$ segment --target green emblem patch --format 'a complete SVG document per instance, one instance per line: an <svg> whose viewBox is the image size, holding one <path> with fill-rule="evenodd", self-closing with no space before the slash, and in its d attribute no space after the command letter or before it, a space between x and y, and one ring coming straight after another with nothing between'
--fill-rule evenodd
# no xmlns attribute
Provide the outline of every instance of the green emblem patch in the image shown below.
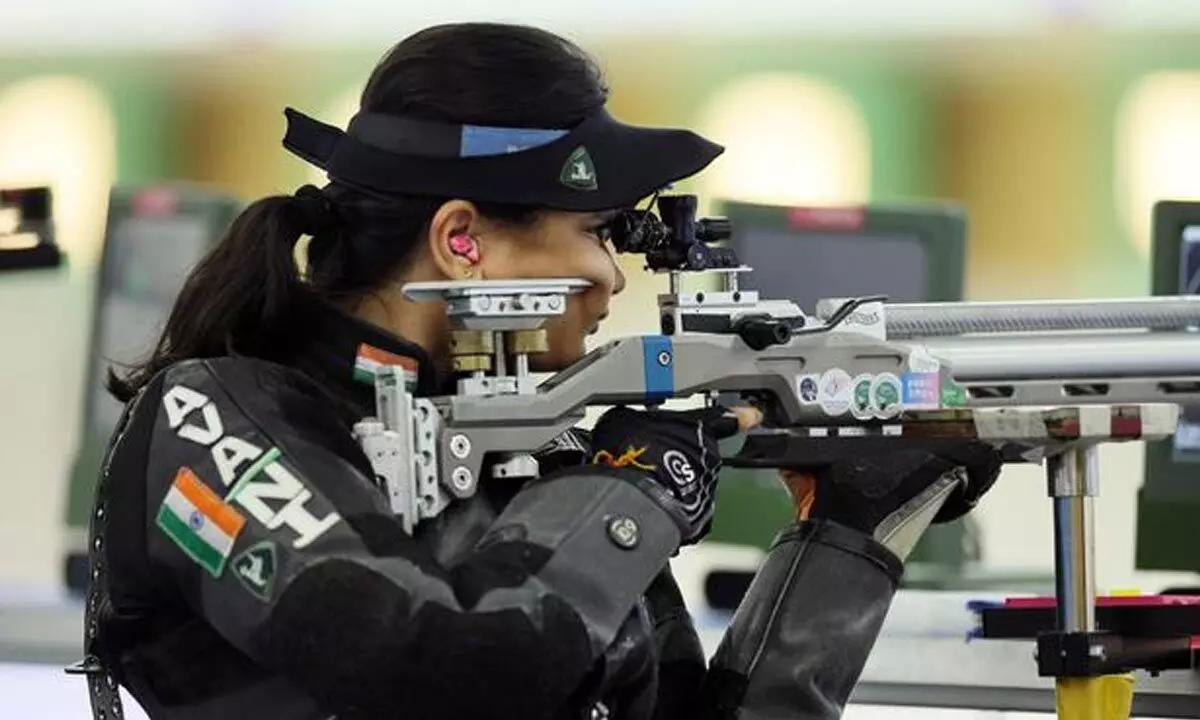
<svg viewBox="0 0 1200 720"><path fill-rule="evenodd" d="M597 177L593 162L588 152L584 146L579 146L569 155L560 172L560 182L568 187L580 190L594 190L598 189Z"/></svg>
<svg viewBox="0 0 1200 720"><path fill-rule="evenodd" d="M247 548L233 560L232 569L235 576L252 595L265 602L269 601L273 593L275 577L277 572L277 559L275 545L272 541L264 541Z"/></svg>

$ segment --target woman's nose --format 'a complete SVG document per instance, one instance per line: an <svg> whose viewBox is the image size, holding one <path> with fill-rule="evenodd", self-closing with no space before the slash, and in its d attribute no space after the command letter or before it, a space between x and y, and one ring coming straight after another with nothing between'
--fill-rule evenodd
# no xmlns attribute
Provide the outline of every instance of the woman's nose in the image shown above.
<svg viewBox="0 0 1200 720"><path fill-rule="evenodd" d="M621 266L616 257L612 258L614 269L613 295L617 295L622 292L626 285L626 279L621 267Z"/></svg>

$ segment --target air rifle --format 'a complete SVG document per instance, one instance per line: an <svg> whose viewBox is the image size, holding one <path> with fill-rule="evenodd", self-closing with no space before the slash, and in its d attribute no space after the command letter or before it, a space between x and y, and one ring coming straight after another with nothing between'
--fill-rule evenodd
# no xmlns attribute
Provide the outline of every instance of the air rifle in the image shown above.
<svg viewBox="0 0 1200 720"><path fill-rule="evenodd" d="M536 477L532 452L581 421L588 406L654 405L669 399L736 394L764 411L765 422L726 464L745 467L789 467L824 464L871 444L953 441L970 436L995 442L1012 462L1040 461L1074 447L1112 441L1158 439L1174 434L1180 405L1200 400L1200 297L973 303L891 304L878 297L821 300L809 315L791 301L760 298L756 291L739 289L738 275L749 271L730 249L710 244L730 237L730 225L722 219L695 219L695 196L659 197L658 217L647 211L626 211L613 224L613 242L618 251L645 255L649 271L669 274L669 291L658 298L660 334L621 338L598 347L570 367L541 381L529 371L529 355L546 350L544 322L565 311L569 296L588 287L581 279L412 283L403 288L410 300L444 302L453 332L451 350L458 377L456 395L419 399L408 392L402 367L382 367L377 374L377 417L362 421L356 431L385 482L394 507L409 529L442 511L453 499L471 496L483 477ZM683 291L683 275L716 272L723 280L720 291Z"/></svg>
<svg viewBox="0 0 1200 720"><path fill-rule="evenodd" d="M400 518L409 531L492 478L533 478L539 469L532 453L582 420L587 407L623 404L651 406L669 399L735 394L764 411L764 423L725 464L744 467L813 467L889 445L910 447L979 438L1001 448L1007 462L1044 462L1055 515L1058 632L1039 638L1039 668L1043 675L1095 675L1121 668L1116 651L1099 660L1093 649L1106 640L1096 631L1090 500L1098 493L1098 446L1102 443L1161 439L1174 434L1181 405L1200 402L1200 297L1172 297L1051 302L892 304L882 297L834 298L819 302L810 314L788 300L766 299L739 287L738 275L749 271L730 249L712 245L731 236L727 220L697 219L694 195L659 197L656 216L648 211L626 211L612 225L616 250L644 255L648 270L669 275L669 291L657 298L661 333L617 339L594 349L570 367L540 382L529 371L529 355L546 350L545 321L564 312L569 296L588 286L580 279L414 283L403 288L410 300L444 302L453 332L452 355L458 377L456 395L426 398L408 393L402 367L383 367L376 374L377 417L360 422L355 430ZM690 273L718 273L719 291L683 291L681 278Z"/></svg>

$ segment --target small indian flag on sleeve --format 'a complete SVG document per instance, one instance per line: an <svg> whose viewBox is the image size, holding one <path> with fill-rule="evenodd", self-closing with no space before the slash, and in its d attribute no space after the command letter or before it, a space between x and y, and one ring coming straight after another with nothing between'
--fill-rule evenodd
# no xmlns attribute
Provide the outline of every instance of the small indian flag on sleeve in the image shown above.
<svg viewBox="0 0 1200 720"><path fill-rule="evenodd" d="M190 557L214 577L220 576L230 555L236 538L245 524L245 518L224 501L210 488L200 480L190 468L183 467L179 471L158 511L156 522L160 529Z"/></svg>
<svg viewBox="0 0 1200 720"><path fill-rule="evenodd" d="M391 353L367 344L361 343L358 348L355 363L354 376L356 381L374 385L376 371L379 367L387 365L403 367L405 373L405 382L410 388L416 385L418 363L412 358Z"/></svg>

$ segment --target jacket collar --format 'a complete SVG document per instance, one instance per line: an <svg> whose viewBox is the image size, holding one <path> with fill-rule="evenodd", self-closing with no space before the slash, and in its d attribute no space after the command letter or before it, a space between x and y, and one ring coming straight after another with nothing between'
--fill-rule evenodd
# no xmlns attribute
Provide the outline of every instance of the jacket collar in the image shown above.
<svg viewBox="0 0 1200 720"><path fill-rule="evenodd" d="M315 298L307 298L305 313L310 322L305 338L291 363L340 396L347 397L363 415L374 415L374 386L375 370L382 365L395 364L405 368L410 390L419 396L435 395L439 385L437 369L424 349L377 326L347 313L328 302Z"/></svg>

